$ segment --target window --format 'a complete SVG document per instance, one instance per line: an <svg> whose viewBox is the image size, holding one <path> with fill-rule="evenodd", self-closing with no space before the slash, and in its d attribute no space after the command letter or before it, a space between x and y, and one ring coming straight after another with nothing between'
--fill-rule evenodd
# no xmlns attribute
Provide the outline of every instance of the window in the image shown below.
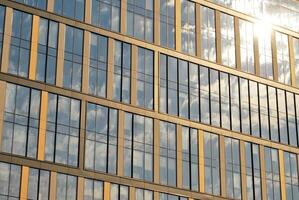
<svg viewBox="0 0 299 200"><path fill-rule="evenodd" d="M251 128L251 134L255 136L260 137L260 131L259 112L259 102L258 94L259 96L258 90L258 86L257 82L251 81L250 79L249 84L249 92L250 110L250 116L251 122L250 120Z"/></svg>
<svg viewBox="0 0 299 200"><path fill-rule="evenodd" d="M138 48L138 56L137 77L137 105L143 107L150 109L153 109L153 97L154 71L153 67L154 68L153 64L154 60L154 55L152 51L146 49L140 48Z"/></svg>
<svg viewBox="0 0 299 200"><path fill-rule="evenodd" d="M91 24L92 24L99 27L117 32L119 32L120 28L120 0L92 0L91 3Z"/></svg>
<svg viewBox="0 0 299 200"><path fill-rule="evenodd" d="M153 181L153 119L149 118L138 115L134 115L129 113L125 113L125 123L124 127L125 131L124 158L124 175L135 178L142 179L148 181Z"/></svg>
<svg viewBox="0 0 299 200"><path fill-rule="evenodd" d="M129 200L129 187L121 185L115 184L111 184L110 187L110 200Z"/></svg>
<svg viewBox="0 0 299 200"><path fill-rule="evenodd" d="M189 96L190 106L190 119L194 121L199 122L199 66L195 64L191 63L189 63Z"/></svg>
<svg viewBox="0 0 299 200"><path fill-rule="evenodd" d="M278 115L279 128L280 138L280 142L286 144L288 144L287 119L286 101L285 91L280 89L277 89L277 93Z"/></svg>
<svg viewBox="0 0 299 200"><path fill-rule="evenodd" d="M17 10L13 10L12 23L11 43L10 46L10 55L9 60L8 73L9 73L24 77L28 77L29 66L30 52L31 39L32 19L32 15Z"/></svg>
<svg viewBox="0 0 299 200"><path fill-rule="evenodd" d="M253 41L254 37L253 24L250 22L243 20L239 19L240 42L241 64L241 67L242 71L248 72L253 74L255 72L254 63L254 48Z"/></svg>
<svg viewBox="0 0 299 200"><path fill-rule="evenodd" d="M198 170L199 172L198 151L198 138L197 129L190 128L186 127L182 127L182 169L183 179L182 184L183 188L192 190L193 191L198 191L199 189L199 177Z"/></svg>
<svg viewBox="0 0 299 200"><path fill-rule="evenodd" d="M218 135L205 132L204 135L204 155L205 173L204 177L205 187L205 192L210 193L208 194L220 195L220 168L219 147L219 139Z"/></svg>
<svg viewBox="0 0 299 200"><path fill-rule="evenodd" d="M240 96L241 114L241 124L242 132L248 134L250 134L250 118L249 101L249 95L248 84L248 80L241 78L240 79Z"/></svg>
<svg viewBox="0 0 299 200"><path fill-rule="evenodd" d="M270 126L271 140L279 142L279 135L278 122L278 118L277 101L277 95L276 90L274 87L268 86L268 94L269 108Z"/></svg>
<svg viewBox="0 0 299 200"><path fill-rule="evenodd" d="M287 114L288 130L287 128L289 135L289 144L295 146L297 146L297 137L296 122L295 105L295 99L294 94L290 92L286 92L287 110Z"/></svg>
<svg viewBox="0 0 299 200"><path fill-rule="evenodd" d="M135 195L135 199L138 200L153 200L153 192L149 190L147 190L136 188Z"/></svg>
<svg viewBox="0 0 299 200"><path fill-rule="evenodd" d="M200 67L200 106L200 110L201 122L206 124L210 124L211 123L210 116L210 92L209 73L209 68L201 66Z"/></svg>
<svg viewBox="0 0 299 200"><path fill-rule="evenodd" d="M164 46L174 49L175 47L175 0L161 0L160 3L160 43L163 47Z"/></svg>
<svg viewBox="0 0 299 200"><path fill-rule="evenodd" d="M36 70L36 80L37 80L51 84L55 84L56 78L56 70L57 56L58 34L58 23L53 21L48 20L40 17L39 24L38 49L37 63Z"/></svg>
<svg viewBox="0 0 299 200"><path fill-rule="evenodd" d="M61 15L78 20L83 21L84 21L84 15L85 5L84 0L54 0L54 13Z"/></svg>
<svg viewBox="0 0 299 200"><path fill-rule="evenodd" d="M85 152L85 168L88 169L116 174L117 164L117 148L118 126L118 111L114 109L110 109L106 107L94 104L89 103L87 104L86 123L86 129Z"/></svg>
<svg viewBox="0 0 299 200"><path fill-rule="evenodd" d="M267 195L267 199L270 200L279 200L281 199L280 182L280 174L279 167L278 154L278 150L266 147L265 148L265 165L266 177Z"/></svg>
<svg viewBox="0 0 299 200"><path fill-rule="evenodd" d="M286 190L286 199L290 200L294 200L299 198L299 192L298 177L298 173L297 156L296 154L288 153L289 152L284 152L284 166L285 172Z"/></svg>
<svg viewBox="0 0 299 200"><path fill-rule="evenodd" d="M297 38L293 38L293 42L294 54L295 70L296 84L298 88L299 85L299 39Z"/></svg>
<svg viewBox="0 0 299 200"><path fill-rule="evenodd" d="M229 82L230 86L230 98L231 116L231 129L234 131L240 132L241 131L241 127L240 110L240 92L239 79L237 76L231 75L228 77L230 78Z"/></svg>
<svg viewBox="0 0 299 200"><path fill-rule="evenodd" d="M247 199L254 199L258 200L262 198L261 183L260 161L259 149L258 145L247 142L245 142L246 170L247 195Z"/></svg>
<svg viewBox="0 0 299 200"><path fill-rule="evenodd" d="M47 0L33 0L27 1L29 0L16 0L16 2L22 3L27 5L41 9L46 10L47 4Z"/></svg>
<svg viewBox="0 0 299 200"><path fill-rule="evenodd" d="M5 15L5 8L4 6L0 6L0 60L1 62L2 52L3 45L4 31Z"/></svg>
<svg viewBox="0 0 299 200"><path fill-rule="evenodd" d="M21 174L21 166L0 162L0 198L3 199L19 199L20 195Z"/></svg>
<svg viewBox="0 0 299 200"><path fill-rule="evenodd" d="M78 146L79 142L80 110L80 101L66 97L49 93L48 96L48 102L46 132L45 155L45 160L48 161L67 165L72 166L78 166Z"/></svg>
<svg viewBox="0 0 299 200"><path fill-rule="evenodd" d="M183 52L190 54L195 55L195 51L196 47L195 40L196 36L195 35L195 3L187 0L181 0L181 47Z"/></svg>
<svg viewBox="0 0 299 200"><path fill-rule="evenodd" d="M230 67L235 68L235 43L234 24L234 17L230 15L224 14L226 13L221 13L220 17L221 29L221 50L222 64L227 66Z"/></svg>
<svg viewBox="0 0 299 200"><path fill-rule="evenodd" d="M211 112L211 124L215 126L220 127L220 100L219 81L219 71L211 69L210 70L210 80L209 84L210 88L210 98L211 108L210 106Z"/></svg>
<svg viewBox="0 0 299 200"><path fill-rule="evenodd" d="M81 83L83 55L83 31L80 29L74 28L66 25L65 40L64 61L63 82L63 87L64 87L79 91L81 90Z"/></svg>
<svg viewBox="0 0 299 200"><path fill-rule="evenodd" d="M267 96L268 98L267 90L267 86L263 84L259 83L258 88L259 86L259 103L260 117L260 121L261 137L269 140L270 139L269 124L268 104L268 102Z"/></svg>
<svg viewBox="0 0 299 200"><path fill-rule="evenodd" d="M37 158L37 148L39 129L40 98L40 91L32 89L18 85L7 83L6 92L6 97L4 117L2 141L2 151L8 153L24 156L32 158Z"/></svg>
<svg viewBox="0 0 299 200"><path fill-rule="evenodd" d="M176 186L176 155L176 125L171 123L160 121L160 183L165 185Z"/></svg>
<svg viewBox="0 0 299 200"><path fill-rule="evenodd" d="M50 181L50 172L48 171L32 168L29 168L28 188L28 199L36 199L45 200L49 199Z"/></svg>
<svg viewBox="0 0 299 200"><path fill-rule="evenodd" d="M59 200L66 200L64 199L72 200L76 200L77 198L77 177L69 175L58 173L57 172L56 183L56 199Z"/></svg>
<svg viewBox="0 0 299 200"><path fill-rule="evenodd" d="M154 5L153 0L127 0L127 34L131 36L138 38L136 39L141 39L149 42L153 42L153 23L153 14L154 16L153 7Z"/></svg>
<svg viewBox="0 0 299 200"><path fill-rule="evenodd" d="M274 33L276 33L275 37L276 39L277 53L278 71L278 81L282 83L289 84L291 84L290 75L290 67L289 52L288 39L288 35L277 32Z"/></svg>
<svg viewBox="0 0 299 200"><path fill-rule="evenodd" d="M107 56L108 42L107 38L100 35L94 34L92 32L90 42L90 48L89 69L89 93L95 95L95 96L106 97L106 88L107 66Z"/></svg>
<svg viewBox="0 0 299 200"><path fill-rule="evenodd" d="M114 58L114 70L113 91L113 99L124 103L130 103L131 101L131 45L129 44L118 41L115 41Z"/></svg>
<svg viewBox="0 0 299 200"><path fill-rule="evenodd" d="M89 200L103 200L104 188L103 183L102 181L98 181L90 179L86 179L85 177L84 190L84 199Z"/></svg>
<svg viewBox="0 0 299 200"><path fill-rule="evenodd" d="M272 51L271 38L272 30L268 28L265 28L260 25L256 25L255 28L255 34L258 39L259 53L260 70L260 74L261 76L269 79L273 79L273 75L272 58ZM259 31L259 29L263 30L264 31Z"/></svg>
<svg viewBox="0 0 299 200"><path fill-rule="evenodd" d="M159 199L162 200L186 200L189 198L183 197L182 197L174 195L164 193L160 193Z"/></svg>
<svg viewBox="0 0 299 200"><path fill-rule="evenodd" d="M216 62L216 39L215 20L215 12L214 10L204 6L200 6L201 18L201 43L202 47L201 52L201 57L204 59L214 62Z"/></svg>
<svg viewBox="0 0 299 200"><path fill-rule="evenodd" d="M230 111L230 103L229 80L229 75L225 73L220 72L220 90L221 108L221 127L228 129L230 129L231 128L230 117L231 116Z"/></svg>
<svg viewBox="0 0 299 200"><path fill-rule="evenodd" d="M178 84L179 90L179 116L188 119L189 117L189 93L188 89L189 85L189 78L188 74L189 72L188 67L189 69L187 61L179 60L178 72L179 78L179 86Z"/></svg>
<svg viewBox="0 0 299 200"><path fill-rule="evenodd" d="M234 199L241 199L241 182L240 157L239 140L229 138L225 137L224 144L225 142L225 149L226 169L226 187L228 197Z"/></svg>

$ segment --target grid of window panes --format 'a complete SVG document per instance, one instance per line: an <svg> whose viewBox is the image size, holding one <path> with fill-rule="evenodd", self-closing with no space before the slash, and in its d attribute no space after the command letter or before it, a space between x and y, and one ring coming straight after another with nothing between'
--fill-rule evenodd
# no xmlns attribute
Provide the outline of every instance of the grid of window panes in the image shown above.
<svg viewBox="0 0 299 200"><path fill-rule="evenodd" d="M107 64L108 40L107 38L100 35L94 34L92 32L90 40L90 48L89 69L89 93L93 95L102 97L106 97L106 88L107 83L106 79L107 75Z"/></svg>
<svg viewBox="0 0 299 200"><path fill-rule="evenodd" d="M265 147L264 150L265 167L266 179L267 199L280 200L281 198L281 189L279 164L278 151L277 149L269 148L270 147Z"/></svg>
<svg viewBox="0 0 299 200"><path fill-rule="evenodd" d="M138 200L153 200L154 198L153 191L143 189L137 188L136 187L135 194L135 199Z"/></svg>
<svg viewBox="0 0 299 200"><path fill-rule="evenodd" d="M198 150L199 146L197 129L190 128L186 127L182 127L182 169L183 179L182 184L183 188L188 189L194 191L198 191L199 189L199 173L198 175L199 168L199 164L198 157L199 159Z"/></svg>
<svg viewBox="0 0 299 200"><path fill-rule="evenodd" d="M66 26L65 37L64 59L63 76L63 87L64 87L78 91L82 90L81 89L82 75L83 53L83 30L75 28L70 26Z"/></svg>
<svg viewBox="0 0 299 200"><path fill-rule="evenodd" d="M29 71L29 65L30 55L31 43L32 15L27 13L16 10L13 10L12 23L12 29L10 45L9 60L8 73L24 77L28 77Z"/></svg>
<svg viewBox="0 0 299 200"><path fill-rule="evenodd" d="M84 21L85 7L85 1L83 0L54 0L54 13L70 18L81 21Z"/></svg>
<svg viewBox="0 0 299 200"><path fill-rule="evenodd" d="M175 0L161 0L160 3L160 43L163 47L164 46L174 49L175 47Z"/></svg>
<svg viewBox="0 0 299 200"><path fill-rule="evenodd" d="M110 200L129 200L131 194L129 192L129 187L127 186L115 184L111 184L110 187Z"/></svg>
<svg viewBox="0 0 299 200"><path fill-rule="evenodd" d="M286 152L284 152L284 167L285 175L284 173L285 178L286 190L286 199L290 200L294 200L299 198L299 194L298 175L298 168L297 155L292 153Z"/></svg>
<svg viewBox="0 0 299 200"><path fill-rule="evenodd" d="M246 181L247 189L246 187L247 195L247 199L253 199L260 200L262 197L261 179L260 162L260 155L259 150L260 152L259 146L255 144L247 142L245 142L245 152L246 172Z"/></svg>
<svg viewBox="0 0 299 200"><path fill-rule="evenodd" d="M160 121L160 150L159 148L160 156L160 183L165 185L176 186L176 179L177 175L176 164L177 163L176 156L176 143L177 139L176 134L176 125L168 122Z"/></svg>
<svg viewBox="0 0 299 200"><path fill-rule="evenodd" d="M88 103L87 106L86 120L86 124L85 155L85 168L87 169L115 174L117 169L117 151L118 123L118 112L117 110L94 104Z"/></svg>
<svg viewBox="0 0 299 200"><path fill-rule="evenodd" d="M189 199L185 197L182 197L175 195L168 194L164 193L160 193L159 198L161 200L185 200Z"/></svg>
<svg viewBox="0 0 299 200"><path fill-rule="evenodd" d="M31 1L25 0L14 0L17 2L21 3L34 7L41 9L46 10L47 6L47 1L49 0L29 0Z"/></svg>
<svg viewBox="0 0 299 200"><path fill-rule="evenodd" d="M2 134L2 140L1 151L4 152L18 155L33 158L37 158L37 147L39 131L39 124L40 102L40 98L41 94L39 90L35 90L24 86L7 83L6 88L6 96L4 114L4 118Z"/></svg>
<svg viewBox="0 0 299 200"><path fill-rule="evenodd" d="M278 73L278 81L282 83L289 84L291 83L290 70L289 51L288 37L286 34L278 33L280 32L275 32L276 45L277 49L277 55Z"/></svg>
<svg viewBox="0 0 299 200"><path fill-rule="evenodd" d="M195 19L195 3L187 0L181 0L181 47L183 52L190 54L195 55L196 47L196 38Z"/></svg>
<svg viewBox="0 0 299 200"><path fill-rule="evenodd" d="M0 6L0 60L1 62L2 54L3 43L4 35L4 30L5 16L5 12L6 14L5 9L7 9L3 6Z"/></svg>
<svg viewBox="0 0 299 200"><path fill-rule="evenodd" d="M104 196L104 185L102 181L100 181L89 179L85 179L84 184L84 199L89 200L103 200Z"/></svg>
<svg viewBox="0 0 299 200"><path fill-rule="evenodd" d="M127 43L124 43L119 41L115 41L114 52L114 66L113 73L114 71L113 86L113 99L125 103L130 103L131 101L131 45Z"/></svg>
<svg viewBox="0 0 299 200"><path fill-rule="evenodd" d="M126 22L127 31L126 33L131 36L150 42L153 42L154 34L154 25L153 18L154 14L153 7L154 9L154 4L153 0L127 0L127 24Z"/></svg>
<svg viewBox="0 0 299 200"><path fill-rule="evenodd" d="M76 200L77 198L77 177L75 176L59 173L57 173L56 180L56 199L59 200L66 200L64 199L72 200Z"/></svg>
<svg viewBox="0 0 299 200"><path fill-rule="evenodd" d="M234 139L226 137L225 137L224 141L225 149L226 170L226 185L227 195L229 198L236 199L241 199L241 170L240 157L239 140Z"/></svg>
<svg viewBox="0 0 299 200"><path fill-rule="evenodd" d="M121 1L119 0L91 0L91 24L103 28L117 32L119 32L120 28L120 7Z"/></svg>
<svg viewBox="0 0 299 200"><path fill-rule="evenodd" d="M40 18L39 21L39 26L38 47L38 51L36 69L36 80L37 80L51 84L55 84L56 78L56 71L57 57L58 35L59 24L56 22L42 18Z"/></svg>
<svg viewBox="0 0 299 200"><path fill-rule="evenodd" d="M22 171L21 166L0 162L0 198L3 199L19 199L20 195L21 172Z"/></svg>
<svg viewBox="0 0 299 200"><path fill-rule="evenodd" d="M28 199L37 199L44 200L49 199L50 187L50 173L49 171L33 168L29 168L28 187Z"/></svg>
<svg viewBox="0 0 299 200"><path fill-rule="evenodd" d="M125 113L124 121L124 129L125 133L124 140L124 175L130 177L141 179L148 181L153 181L153 119L139 115L129 113Z"/></svg>
<svg viewBox="0 0 299 200"><path fill-rule="evenodd" d="M62 164L76 167L78 164L78 155L80 119L80 100L72 99L67 97L49 93L48 96L48 101L46 130L45 151L45 160L48 161Z"/></svg>

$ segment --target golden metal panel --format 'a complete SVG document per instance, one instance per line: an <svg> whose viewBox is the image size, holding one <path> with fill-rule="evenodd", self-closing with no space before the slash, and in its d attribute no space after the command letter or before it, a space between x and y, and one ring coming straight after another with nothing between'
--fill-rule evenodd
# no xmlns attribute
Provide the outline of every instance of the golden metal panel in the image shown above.
<svg viewBox="0 0 299 200"><path fill-rule="evenodd" d="M132 45L131 66L131 104L133 105L137 105L137 67L138 61L137 63L138 55L138 47L134 45Z"/></svg>
<svg viewBox="0 0 299 200"><path fill-rule="evenodd" d="M90 50L90 45L91 33L85 30L84 32L84 36L83 53L83 70L82 79L82 92L85 93L89 93L89 68Z"/></svg>
<svg viewBox="0 0 299 200"><path fill-rule="evenodd" d="M47 0L47 11L49 12L53 12L54 8L54 1L56 0Z"/></svg>
<svg viewBox="0 0 299 200"><path fill-rule="evenodd" d="M234 25L235 41L235 54L236 64L236 68L237 70L241 70L241 57L240 40L240 34L239 23L239 19L236 17L234 17Z"/></svg>
<svg viewBox="0 0 299 200"><path fill-rule="evenodd" d="M2 148L2 141L3 127L4 115L5 109L6 93L6 82L2 81L0 81L0 89L1 93L0 98L0 151Z"/></svg>
<svg viewBox="0 0 299 200"><path fill-rule="evenodd" d="M199 188L200 186L199 191L202 193L206 192L205 191L205 171L204 154L204 132L202 130L198 130L198 135L199 153Z"/></svg>
<svg viewBox="0 0 299 200"><path fill-rule="evenodd" d="M118 156L117 163L118 161L117 171L117 175L119 176L123 176L124 160L124 155L123 151L124 147L124 113L123 111L119 111L118 116L119 114L118 119L118 151L117 158Z"/></svg>
<svg viewBox="0 0 299 200"><path fill-rule="evenodd" d="M135 188L134 187L130 187L129 190L129 200L135 200ZM138 199L137 198L137 200L138 200Z"/></svg>
<svg viewBox="0 0 299 200"><path fill-rule="evenodd" d="M23 166L22 167L21 183L20 194L20 199L27 199L28 197L28 188L29 172L29 167Z"/></svg>
<svg viewBox="0 0 299 200"><path fill-rule="evenodd" d="M154 3L154 23L155 21L154 26L154 44L156 45L160 45L160 0L155 0Z"/></svg>
<svg viewBox="0 0 299 200"><path fill-rule="evenodd" d="M114 67L114 40L110 38L108 40L108 67L107 74L107 97L108 99L112 99L113 97L113 89Z"/></svg>
<svg viewBox="0 0 299 200"><path fill-rule="evenodd" d="M154 119L154 183L160 183L160 121L156 119Z"/></svg>
<svg viewBox="0 0 299 200"><path fill-rule="evenodd" d="M258 42L259 44L258 37L259 37L256 32L258 31L254 29L257 29L257 27L254 27L253 45L254 51L254 63L255 71L255 75L260 76L260 65L259 50L259 46Z"/></svg>
<svg viewBox="0 0 299 200"><path fill-rule="evenodd" d="M201 19L200 4L196 4L195 12L196 18L195 17L196 23L196 56L201 58L202 54L201 56Z"/></svg>
<svg viewBox="0 0 299 200"><path fill-rule="evenodd" d="M120 31L122 34L126 34L126 28L127 12L127 0L122 0L121 3L121 10L120 15L121 13L120 22Z"/></svg>
<svg viewBox="0 0 299 200"><path fill-rule="evenodd" d="M281 198L282 200L286 200L286 183L285 176L284 159L284 152L282 150L278 150L279 154L279 164L280 178L281 194Z"/></svg>
<svg viewBox="0 0 299 200"><path fill-rule="evenodd" d="M63 85L63 80L64 56L65 37L66 24L59 23L58 43L57 61L56 78L56 84L58 87L62 87Z"/></svg>
<svg viewBox="0 0 299 200"><path fill-rule="evenodd" d="M267 200L267 192L266 179L265 164L264 147L265 146L261 145L259 146L260 154L260 162L261 178L261 182L262 198L263 200Z"/></svg>
<svg viewBox="0 0 299 200"><path fill-rule="evenodd" d="M175 0L175 45L176 51L181 51L181 0Z"/></svg>
<svg viewBox="0 0 299 200"><path fill-rule="evenodd" d="M242 190L241 190L242 192L242 200L247 200L247 188L246 171L246 154L245 145L244 141L240 141L240 153L241 169L241 180L242 188L241 186Z"/></svg>
<svg viewBox="0 0 299 200"><path fill-rule="evenodd" d="M79 169L83 170L84 168L84 162L85 144L85 137L86 123L85 125L86 119L86 110L87 104L85 100L82 100L81 103L81 107L80 114L81 112L80 118L81 116L80 123L80 136L79 141L80 139L79 146L80 144L79 151Z"/></svg>
<svg viewBox="0 0 299 200"><path fill-rule="evenodd" d="M30 57L29 72L29 79L34 80L35 80L36 74L37 57L38 51L38 46L39 28L39 17L35 15L33 15L32 28L31 45Z"/></svg>
<svg viewBox="0 0 299 200"><path fill-rule="evenodd" d="M78 177L78 181L77 196L77 200L83 200L84 198L84 178L82 177Z"/></svg>
<svg viewBox="0 0 299 200"><path fill-rule="evenodd" d="M156 50L154 53L154 110L155 112L159 112L159 87L160 83L159 74L159 54Z"/></svg>
<svg viewBox="0 0 299 200"><path fill-rule="evenodd" d="M57 185L56 187L57 183L57 178L56 180L57 176L57 172L55 172L51 171L50 182L50 198L48 199L52 200L56 200L56 190L57 188L56 189Z"/></svg>
<svg viewBox="0 0 299 200"><path fill-rule="evenodd" d="M221 184L221 195L225 197L227 196L226 189L226 166L225 149L224 136L220 136L219 138L220 154L220 174L221 178L220 176Z"/></svg>
<svg viewBox="0 0 299 200"><path fill-rule="evenodd" d="M11 37L12 27L13 13L13 9L8 7L6 7L6 12L4 28L4 34L2 52L1 70L1 72L7 73L8 71L9 62L10 46Z"/></svg>
<svg viewBox="0 0 299 200"><path fill-rule="evenodd" d="M87 23L91 24L91 7L92 5L91 0L85 0L85 23Z"/></svg>
<svg viewBox="0 0 299 200"><path fill-rule="evenodd" d="M291 85L294 87L296 87L296 71L295 66L294 49L294 45L292 36L288 36L289 53L290 63L290 71Z"/></svg>
<svg viewBox="0 0 299 200"><path fill-rule="evenodd" d="M278 68L277 53L276 40L276 36L274 31L272 31L271 36L271 41L272 57L273 73L273 79L276 81L278 81Z"/></svg>
<svg viewBox="0 0 299 200"><path fill-rule="evenodd" d="M182 126L180 125L176 125L177 133L177 147L176 151L177 155L177 186L178 188L182 188L182 175L183 177L182 168Z"/></svg>
<svg viewBox="0 0 299 200"><path fill-rule="evenodd" d="M216 24L215 22L216 39L216 60L217 64L220 64L221 66L222 61L221 44L221 26L220 15L221 13L217 10L215 10L215 20Z"/></svg>
<svg viewBox="0 0 299 200"><path fill-rule="evenodd" d="M40 114L39 129L38 146L38 160L44 160L45 152L46 131L47 118L48 100L48 92L44 91L42 91L41 96L41 104L40 109L41 107Z"/></svg>
<svg viewBox="0 0 299 200"><path fill-rule="evenodd" d="M159 192L154 191L154 200L160 200L159 193Z"/></svg>
<svg viewBox="0 0 299 200"><path fill-rule="evenodd" d="M104 182L104 199L102 200L110 200L110 183L108 182Z"/></svg>

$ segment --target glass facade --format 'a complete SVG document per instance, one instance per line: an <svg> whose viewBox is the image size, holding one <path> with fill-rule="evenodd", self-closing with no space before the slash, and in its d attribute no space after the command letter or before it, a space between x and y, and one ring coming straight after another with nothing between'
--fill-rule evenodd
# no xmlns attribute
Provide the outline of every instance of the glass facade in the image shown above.
<svg viewBox="0 0 299 200"><path fill-rule="evenodd" d="M19 199L20 195L20 191L21 173L21 166L0 162L0 195L1 199Z"/></svg>
<svg viewBox="0 0 299 200"><path fill-rule="evenodd" d="M196 39L195 20L195 3L187 0L181 0L181 45L182 51L189 54L194 55L196 50Z"/></svg>
<svg viewBox="0 0 299 200"><path fill-rule="evenodd" d="M84 21L85 7L85 1L83 0L54 0L54 13L70 18L81 21Z"/></svg>
<svg viewBox="0 0 299 200"><path fill-rule="evenodd" d="M168 47L174 49L175 47L175 0L161 0L160 3L160 44L163 46Z"/></svg>

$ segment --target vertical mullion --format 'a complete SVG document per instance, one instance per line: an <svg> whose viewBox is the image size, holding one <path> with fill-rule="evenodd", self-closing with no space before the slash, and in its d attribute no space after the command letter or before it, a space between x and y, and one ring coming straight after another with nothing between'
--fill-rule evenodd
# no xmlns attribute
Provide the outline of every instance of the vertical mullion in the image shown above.
<svg viewBox="0 0 299 200"><path fill-rule="evenodd" d="M201 58L202 57L201 52L202 45L201 42L202 35L201 34L201 14L200 9L201 5L197 3L194 5L196 6L195 10L195 14L196 18L195 17L196 29L196 51L195 49L196 53L196 56Z"/></svg>
<svg viewBox="0 0 299 200"><path fill-rule="evenodd" d="M154 183L160 183L160 121L158 119L154 119Z"/></svg>
<svg viewBox="0 0 299 200"><path fill-rule="evenodd" d="M31 44L30 50L29 71L29 79L34 80L35 80L36 74L37 61L38 51L38 47L39 29L39 16L33 15L32 26Z"/></svg>
<svg viewBox="0 0 299 200"><path fill-rule="evenodd" d="M86 110L87 102L85 100L81 100L80 117L80 130L79 147L79 162L78 164L80 169L83 170L84 168L84 164L85 140L86 118Z"/></svg>
<svg viewBox="0 0 299 200"><path fill-rule="evenodd" d="M123 156L124 158L124 115L125 115L124 111L120 110L118 112L118 142L117 151L118 153L117 158L118 156L117 163L117 174L118 176L122 176L124 175L123 171L124 161Z"/></svg>
<svg viewBox="0 0 299 200"><path fill-rule="evenodd" d="M2 91L0 97L0 130L3 130L4 119L5 111L6 92L6 87L7 83L3 81L0 81L0 91ZM2 150L2 139L3 131L0 131L0 150Z"/></svg>
<svg viewBox="0 0 299 200"><path fill-rule="evenodd" d="M84 32L84 36L83 53L83 61L82 78L82 92L85 93L89 93L89 72L90 48L91 33L85 30Z"/></svg>
<svg viewBox="0 0 299 200"><path fill-rule="evenodd" d="M181 28L181 0L174 0L175 2L175 48L177 51L181 51L181 31L182 33Z"/></svg>
<svg viewBox="0 0 299 200"><path fill-rule="evenodd" d="M84 15L85 13L84 19L85 17L85 23L86 23L90 24L91 22L91 13L92 15L91 11L92 7L92 3L91 1L93 0L85 0L85 10ZM93 14L95 14L94 12ZM96 14L98 14L97 12Z"/></svg>
<svg viewBox="0 0 299 200"><path fill-rule="evenodd" d="M221 12L217 10L215 10L215 20L216 24L215 22L216 38L216 63L218 64L222 64L222 60L221 45L221 15L220 17L221 13Z"/></svg>
<svg viewBox="0 0 299 200"><path fill-rule="evenodd" d="M245 200L247 199L247 188L246 173L247 175L246 170L246 157L245 142L241 140L240 141L240 157L241 173L241 187L242 195L242 199ZM254 173L252 173L253 175L254 178ZM254 188L254 184L252 187Z"/></svg>
<svg viewBox="0 0 299 200"><path fill-rule="evenodd" d="M284 154L283 150L278 150L279 156L279 164L280 180L281 198L282 200L286 200L286 185L285 172L284 163L285 165L284 160Z"/></svg>
<svg viewBox="0 0 299 200"><path fill-rule="evenodd" d="M295 64L294 49L294 45L293 40L294 40L292 36L288 35L288 42L289 52L290 68L291 85L294 87L296 87L296 75Z"/></svg>
<svg viewBox="0 0 299 200"><path fill-rule="evenodd" d="M38 146L37 159L41 161L45 159L45 150L46 138L46 134L47 126L46 128L47 123L47 119L48 101L48 92L44 91L42 91L41 94L41 104L40 108L41 108L40 112L39 123L39 129L38 142Z"/></svg>
<svg viewBox="0 0 299 200"><path fill-rule="evenodd" d="M127 15L127 1L129 0L121 0L121 4L120 15L121 13L120 22L120 31L122 34L126 34L127 30L126 31L127 27L126 23Z"/></svg>
<svg viewBox="0 0 299 200"><path fill-rule="evenodd" d="M20 199L27 199L28 197L28 191L29 175L29 167L25 166L22 166L21 180L20 195Z"/></svg>
<svg viewBox="0 0 299 200"><path fill-rule="evenodd" d="M4 31L3 38L2 55L1 68L1 72L6 73L8 72L9 61L10 53L10 47L12 32L13 11L13 9L6 6L5 17Z"/></svg>
<svg viewBox="0 0 299 200"><path fill-rule="evenodd" d="M277 51L276 38L275 31L272 31L271 34L271 41L272 57L273 73L273 80L278 81L278 66L277 55Z"/></svg>
<svg viewBox="0 0 299 200"><path fill-rule="evenodd" d="M265 162L265 155L264 148L266 148L262 145L260 145L259 148L260 162L261 178L261 187L262 195L262 199L265 200L267 199L267 190L266 179Z"/></svg>
<svg viewBox="0 0 299 200"><path fill-rule="evenodd" d="M160 45L160 0L155 0L154 3L154 23L155 21L154 26L154 44L156 45Z"/></svg>
<svg viewBox="0 0 299 200"><path fill-rule="evenodd" d="M107 90L106 89L107 97L109 100L113 99L113 91L114 73L114 55L115 49L114 51L115 46L114 41L112 38L109 38L108 41L108 60L107 75L107 82L106 86ZM120 99L122 99L121 97Z"/></svg>
<svg viewBox="0 0 299 200"><path fill-rule="evenodd" d="M183 177L182 170L182 126L177 124L176 126L177 138L176 142L177 147L176 151L177 155L177 186L178 188L182 188L182 175Z"/></svg>
<svg viewBox="0 0 299 200"><path fill-rule="evenodd" d="M226 185L226 166L225 149L224 136L221 136L220 134L219 139L220 159L220 172L221 192L221 196L225 197L227 196Z"/></svg>
<svg viewBox="0 0 299 200"><path fill-rule="evenodd" d="M234 19L234 27L235 43L235 55L236 69L241 70L241 57L240 40L240 35L239 22L239 18L235 16Z"/></svg>
<svg viewBox="0 0 299 200"><path fill-rule="evenodd" d="M64 55L65 41L65 37L66 25L61 23L59 23L58 43L57 60L56 80L56 86L61 87L63 86L63 80L64 62Z"/></svg>

